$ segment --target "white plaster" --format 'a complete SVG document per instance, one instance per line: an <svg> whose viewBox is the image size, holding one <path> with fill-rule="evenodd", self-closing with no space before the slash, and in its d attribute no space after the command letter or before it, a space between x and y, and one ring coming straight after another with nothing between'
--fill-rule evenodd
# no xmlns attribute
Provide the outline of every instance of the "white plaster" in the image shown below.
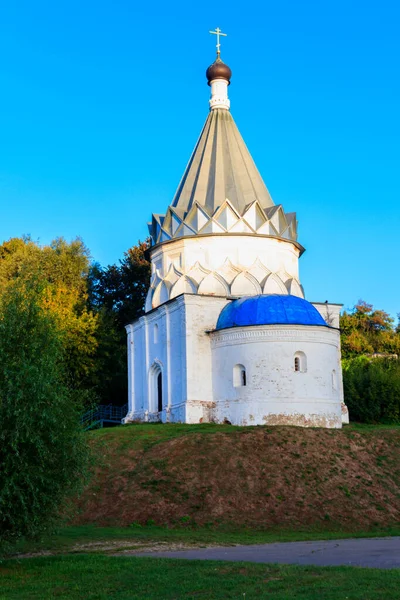
<svg viewBox="0 0 400 600"><path fill-rule="evenodd" d="M292 293L303 298L304 294L299 280L298 261L300 251L296 245L291 242L274 238L251 235L234 236L227 233L223 235L212 235L182 238L160 245L151 250L151 263L157 267L151 281L150 291L146 301L146 312L183 293L193 293L215 295L236 296L277 293L282 294ZM179 271L175 265L179 263Z"/></svg>
<svg viewBox="0 0 400 600"><path fill-rule="evenodd" d="M239 425L274 424L290 424L307 426L340 427L349 417L343 404L342 375L340 361L340 332L332 327L291 325L239 327L215 331L219 314L229 300L222 297L183 294L145 315L127 328L131 354L129 358L129 411L126 420L198 423L210 421L221 422L227 421ZM158 412L154 396L154 381L151 377L154 370L162 370L163 392L163 410ZM234 369L238 366L246 370L246 385L237 385L238 380L234 381ZM295 356L302 358L302 369L295 371Z"/></svg>
<svg viewBox="0 0 400 600"><path fill-rule="evenodd" d="M340 372L340 344L339 333L336 329L320 326L281 325L273 326L239 327L211 333L212 358L213 364L214 418L218 423L227 420L236 425L279 424L321 425L327 427L341 427L342 421L341 396L338 383L335 389L332 385L332 371ZM238 363L246 369L246 386L237 387L232 380L232 370ZM300 358L300 371L295 370L295 357Z"/></svg>
<svg viewBox="0 0 400 600"><path fill-rule="evenodd" d="M145 315L127 327L133 342L135 362L128 362L128 371L130 395L129 412L124 422L137 420L164 421L193 423L211 420L210 411L213 396L211 348L208 330L214 329L220 312L227 302L226 298L215 298L207 296L182 295L153 311ZM161 415L152 404L152 387L148 385L150 372L154 364L160 365L163 376L163 392L164 406ZM158 325L158 342L154 343L154 336L145 333L153 330L154 325Z"/></svg>
<svg viewBox="0 0 400 600"><path fill-rule="evenodd" d="M135 402L134 385L135 373L134 352L133 343L134 345L133 336L133 326L130 324L126 326L127 336L127 349L128 371L129 375L128 380L128 412L126 416L123 420L122 423L130 422L132 418L136 411Z"/></svg>
<svg viewBox="0 0 400 600"><path fill-rule="evenodd" d="M318 311L327 323L333 327L339 328L340 316L340 312L343 306L342 304L334 304L326 302L323 303L319 302L312 302L313 305Z"/></svg>
<svg viewBox="0 0 400 600"><path fill-rule="evenodd" d="M215 79L210 82L211 92L211 97L209 101L209 105L211 110L219 108L230 110L230 102L228 98L228 81L225 79Z"/></svg>

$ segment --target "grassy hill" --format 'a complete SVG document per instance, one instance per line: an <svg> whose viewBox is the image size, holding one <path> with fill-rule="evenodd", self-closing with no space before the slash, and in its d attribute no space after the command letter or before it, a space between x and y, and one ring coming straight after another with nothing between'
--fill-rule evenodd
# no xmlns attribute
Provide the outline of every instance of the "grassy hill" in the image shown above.
<svg viewBox="0 0 400 600"><path fill-rule="evenodd" d="M236 427L228 425L213 425L147 424L100 430L89 434L97 458L94 476L78 504L78 513L73 523L113 526L153 523L158 525L237 526L261 529L315 527L321 529L343 528L349 531L394 525L400 521L400 427L350 426L341 430L307 429L288 427Z"/></svg>

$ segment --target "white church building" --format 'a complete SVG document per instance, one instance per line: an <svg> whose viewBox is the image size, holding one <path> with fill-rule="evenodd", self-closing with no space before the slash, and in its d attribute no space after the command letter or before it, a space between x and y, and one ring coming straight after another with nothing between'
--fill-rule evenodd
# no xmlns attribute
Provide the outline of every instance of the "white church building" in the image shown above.
<svg viewBox="0 0 400 600"><path fill-rule="evenodd" d="M124 423L150 421L194 423L211 422L241 425L293 425L338 428L349 419L343 400L339 322L340 304L311 303L305 299L299 276L298 261L304 250L297 239L296 213L286 213L282 206L274 203L232 118L228 93L232 71L220 58L218 43L216 61L207 69L206 76L211 90L210 111L172 202L164 215L153 214L150 229L151 280L145 307L145 315L127 326L129 394L129 408Z"/></svg>

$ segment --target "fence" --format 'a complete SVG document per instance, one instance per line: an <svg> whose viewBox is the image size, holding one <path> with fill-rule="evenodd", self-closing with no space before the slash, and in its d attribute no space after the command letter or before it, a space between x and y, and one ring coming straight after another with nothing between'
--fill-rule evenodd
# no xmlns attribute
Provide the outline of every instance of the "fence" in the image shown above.
<svg viewBox="0 0 400 600"><path fill-rule="evenodd" d="M128 405L118 406L110 404L106 405L99 405L83 414L81 418L81 423L84 429L87 430L102 428L106 423L109 424L119 425L128 412Z"/></svg>

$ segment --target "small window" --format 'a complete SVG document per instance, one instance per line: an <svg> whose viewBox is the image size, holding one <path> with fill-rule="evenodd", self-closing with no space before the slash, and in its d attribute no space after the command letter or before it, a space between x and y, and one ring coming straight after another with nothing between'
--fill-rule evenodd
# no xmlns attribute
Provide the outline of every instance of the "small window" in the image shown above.
<svg viewBox="0 0 400 600"><path fill-rule="evenodd" d="M307 371L307 359L305 353L300 351L295 353L294 358L294 371L297 372L303 372L303 373Z"/></svg>
<svg viewBox="0 0 400 600"><path fill-rule="evenodd" d="M337 388L337 383L336 372L334 369L332 372L332 389L335 391Z"/></svg>
<svg viewBox="0 0 400 600"><path fill-rule="evenodd" d="M158 343L158 324L156 324L154 325L153 334L153 340L155 344Z"/></svg>
<svg viewBox="0 0 400 600"><path fill-rule="evenodd" d="M246 370L244 366L240 364L238 364L234 366L233 371L233 381L234 387L242 387L247 385Z"/></svg>

